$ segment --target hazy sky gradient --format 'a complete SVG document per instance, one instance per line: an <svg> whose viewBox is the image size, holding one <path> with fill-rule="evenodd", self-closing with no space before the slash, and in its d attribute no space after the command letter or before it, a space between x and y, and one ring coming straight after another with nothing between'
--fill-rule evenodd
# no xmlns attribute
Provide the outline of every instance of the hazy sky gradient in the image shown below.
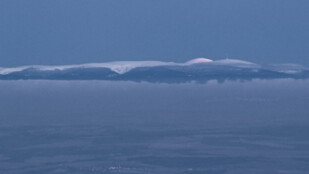
<svg viewBox="0 0 309 174"><path fill-rule="evenodd" d="M12 66L34 64L71 64L91 62L100 62L120 60L157 60L183 62L196 57L207 57L213 59L220 59L225 58L227 54L231 58L243 59L259 63L286 63L293 62L309 66L309 0L289 0L199 0L149 0L0 0L0 66Z"/></svg>

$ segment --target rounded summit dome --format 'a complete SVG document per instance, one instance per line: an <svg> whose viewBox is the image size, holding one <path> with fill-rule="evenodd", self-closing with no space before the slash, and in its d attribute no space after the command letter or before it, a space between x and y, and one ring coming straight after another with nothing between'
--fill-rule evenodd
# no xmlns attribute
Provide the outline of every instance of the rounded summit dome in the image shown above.
<svg viewBox="0 0 309 174"><path fill-rule="evenodd" d="M189 64L206 63L208 63L213 61L213 60L205 58L195 58L197 59L193 59L187 62Z"/></svg>

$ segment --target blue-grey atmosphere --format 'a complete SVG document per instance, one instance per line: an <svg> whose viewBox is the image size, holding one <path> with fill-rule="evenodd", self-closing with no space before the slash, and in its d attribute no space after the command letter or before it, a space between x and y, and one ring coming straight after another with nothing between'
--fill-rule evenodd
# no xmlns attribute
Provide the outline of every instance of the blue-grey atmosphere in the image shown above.
<svg viewBox="0 0 309 174"><path fill-rule="evenodd" d="M309 1L305 0L121 0L0 0L0 174L7 174L278 174L309 174L309 38Z"/></svg>
<svg viewBox="0 0 309 174"><path fill-rule="evenodd" d="M255 62L260 64L267 63L295 63L309 66L309 0L293 0L204 0L113 0L0 0L0 66L5 67L28 65L54 65L92 63L113 61L138 60L149 60L183 62L198 57L205 57L217 60L227 57Z"/></svg>

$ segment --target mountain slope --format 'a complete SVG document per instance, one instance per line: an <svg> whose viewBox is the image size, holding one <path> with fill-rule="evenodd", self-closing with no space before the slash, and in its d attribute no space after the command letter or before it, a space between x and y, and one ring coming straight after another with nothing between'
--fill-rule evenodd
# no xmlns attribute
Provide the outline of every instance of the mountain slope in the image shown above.
<svg viewBox="0 0 309 174"><path fill-rule="evenodd" d="M220 81L229 80L240 80L263 79L289 78L302 79L309 78L309 70L303 66L291 64L277 65L269 65L263 66L253 63L241 60L227 59L215 61L203 58L199 58L183 63L151 61L133 61L119 62L97 63L76 65L54 66L28 66L9 68L0 68L0 80L36 79L57 80L113 80L136 81L161 82L171 83L197 81L198 82L205 82L209 80L216 80Z"/></svg>

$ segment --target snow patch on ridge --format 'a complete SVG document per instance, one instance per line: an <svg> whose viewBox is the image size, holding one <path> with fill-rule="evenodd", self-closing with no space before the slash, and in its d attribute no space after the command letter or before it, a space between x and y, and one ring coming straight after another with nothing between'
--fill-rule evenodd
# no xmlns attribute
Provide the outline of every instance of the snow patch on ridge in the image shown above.
<svg viewBox="0 0 309 174"><path fill-rule="evenodd" d="M152 67L156 66L173 65L177 65L177 63L171 62L151 61L118 61L116 62L96 63L92 63L76 65L70 65L50 66L43 66L39 65L25 66L10 68L0 68L0 74L5 75L16 72L18 72L31 68L36 69L42 71L65 70L73 68L108 68L113 71L119 74L123 74L135 68L140 67Z"/></svg>
<svg viewBox="0 0 309 174"><path fill-rule="evenodd" d="M123 74L135 68L140 67L149 67L158 66L169 65L173 65L176 63L170 62L150 61L117 61L117 62L97 63L93 63L77 65L57 66L44 66L39 68L39 70L64 70L72 68L108 68L113 71L119 74Z"/></svg>
<svg viewBox="0 0 309 174"><path fill-rule="evenodd" d="M295 64L272 64L274 65L269 65L269 68L275 71L284 73L289 74L295 74L303 72L304 70L308 70L308 69L301 65Z"/></svg>
<svg viewBox="0 0 309 174"><path fill-rule="evenodd" d="M123 74L130 71L131 70L138 67L149 67L160 66L169 65L173 65L177 64L173 62L169 62L153 61L118 61L120 62L115 62L105 63L101 64L101 68L102 67L110 68L113 71L119 74Z"/></svg>
<svg viewBox="0 0 309 174"><path fill-rule="evenodd" d="M212 62L215 64L222 65L226 65L239 67L244 68L260 68L261 66L257 64L247 61L240 60L236 59L221 59L223 60L219 60Z"/></svg>
<svg viewBox="0 0 309 174"><path fill-rule="evenodd" d="M11 73L18 72L28 69L34 69L40 71L50 71L59 70L61 71L74 68L107 68L119 74L123 74L128 72L135 68L142 67L170 66L188 66L196 64L204 64L206 63L210 65L221 65L237 67L242 68L251 68L254 70L261 68L263 68L259 65L251 62L241 60L233 59L228 59L216 60L214 61L210 59L204 58L198 58L190 60L184 63L167 62L159 61L120 61L100 63L93 63L73 65L48 66L38 65L22 66L18 67L6 68L0 68L0 75L6 75ZM284 72L292 74L300 72L307 69L300 65L290 64L286 64L282 65L278 65L262 66L265 68L275 71L280 72Z"/></svg>
<svg viewBox="0 0 309 174"><path fill-rule="evenodd" d="M197 59L193 59L187 62L187 64L193 64L202 63L206 63L213 62L213 60L205 58L195 58Z"/></svg>

